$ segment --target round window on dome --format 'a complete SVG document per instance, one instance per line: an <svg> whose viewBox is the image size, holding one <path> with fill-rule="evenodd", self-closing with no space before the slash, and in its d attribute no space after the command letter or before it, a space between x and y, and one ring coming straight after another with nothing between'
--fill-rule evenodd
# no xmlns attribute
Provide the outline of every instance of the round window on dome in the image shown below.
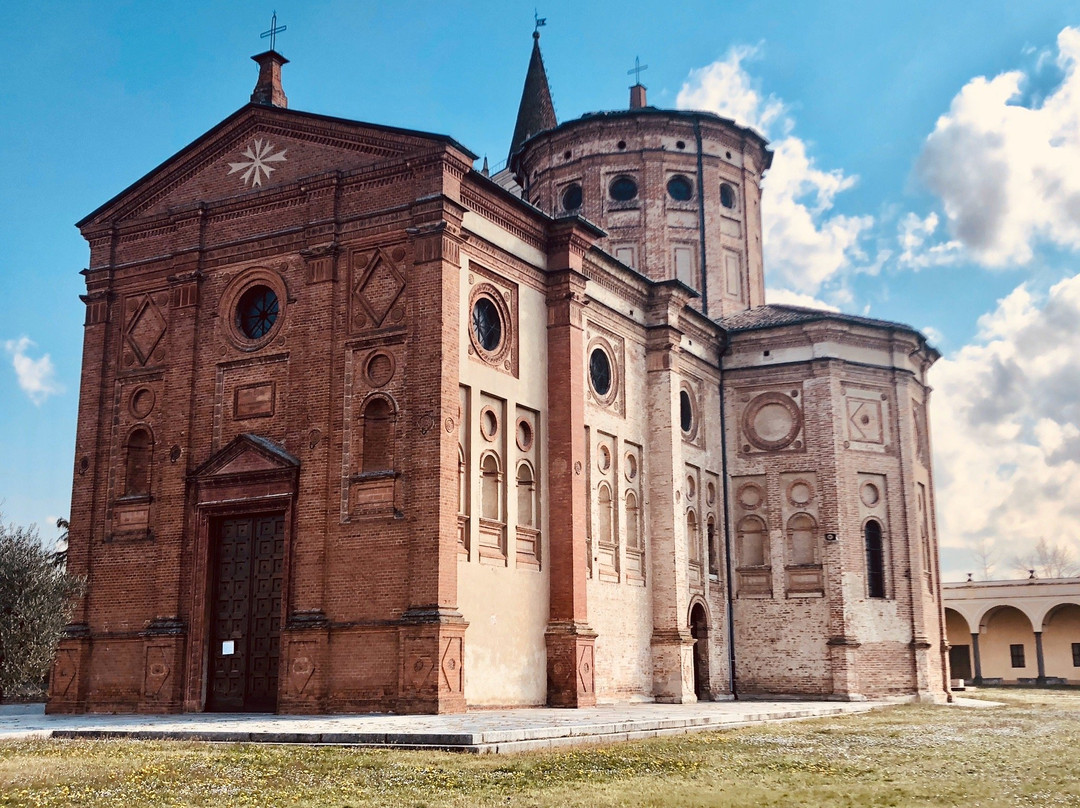
<svg viewBox="0 0 1080 808"><path fill-rule="evenodd" d="M583 194L581 186L577 183L573 183L564 190L562 197L562 206L565 211L575 211L581 208L583 200Z"/></svg>
<svg viewBox="0 0 1080 808"><path fill-rule="evenodd" d="M689 394L685 389L680 392L680 425L683 432L688 434L692 432L694 424L694 416L692 402Z"/></svg>
<svg viewBox="0 0 1080 808"><path fill-rule="evenodd" d="M621 176L612 181L609 187L609 192L611 197L614 201L623 202L631 201L637 197L638 189L636 182L632 178L625 176Z"/></svg>
<svg viewBox="0 0 1080 808"><path fill-rule="evenodd" d="M685 202L692 200L693 188L691 181L686 177L682 175L676 175L669 180L667 184L667 189L670 196L674 201Z"/></svg>
<svg viewBox="0 0 1080 808"><path fill-rule="evenodd" d="M606 351L598 347L590 353L589 368L589 376L591 385L595 393L601 398L607 397L612 390L612 368L611 361Z"/></svg>
<svg viewBox="0 0 1080 808"><path fill-rule="evenodd" d="M724 183L720 186L721 203L724 208L733 209L736 207L736 194L734 189L731 185Z"/></svg>
<svg viewBox="0 0 1080 808"><path fill-rule="evenodd" d="M498 308L493 301L486 297L478 297L475 302L472 313L472 330L478 344L485 350L491 352L496 352L502 342L503 336L503 328Z"/></svg>
<svg viewBox="0 0 1080 808"><path fill-rule="evenodd" d="M268 334L278 319L280 309L278 295L267 286L259 284L251 287L242 294L237 304L235 315L237 328L247 339L258 340Z"/></svg>

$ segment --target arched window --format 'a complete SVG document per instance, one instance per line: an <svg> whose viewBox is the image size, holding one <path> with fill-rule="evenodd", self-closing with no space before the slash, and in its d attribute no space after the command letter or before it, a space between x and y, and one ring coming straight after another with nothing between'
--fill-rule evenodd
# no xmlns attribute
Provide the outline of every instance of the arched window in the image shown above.
<svg viewBox="0 0 1080 808"><path fill-rule="evenodd" d="M149 430L142 428L137 428L130 433L126 445L126 458L124 495L129 496L147 496L150 492L151 464L152 459L153 441Z"/></svg>
<svg viewBox="0 0 1080 808"><path fill-rule="evenodd" d="M458 511L459 515L463 515L467 514L467 466L463 447L459 443L458 452Z"/></svg>
<svg viewBox="0 0 1080 808"><path fill-rule="evenodd" d="M698 521L694 510L688 510L686 517L686 537L688 549L689 559L691 563L700 563L700 543L698 533Z"/></svg>
<svg viewBox="0 0 1080 808"><path fill-rule="evenodd" d="M493 453L488 453L481 459L481 480L482 516L487 520L500 521L502 512L501 501L501 488L502 476L498 458Z"/></svg>
<svg viewBox="0 0 1080 808"><path fill-rule="evenodd" d="M741 567L767 566L769 562L766 541L766 530L764 522L757 516L746 516L738 524L739 558Z"/></svg>
<svg viewBox="0 0 1080 808"><path fill-rule="evenodd" d="M363 418L363 472L389 471L393 469L393 452L394 412L390 402L384 398L378 397L371 400L364 409Z"/></svg>
<svg viewBox="0 0 1080 808"><path fill-rule="evenodd" d="M883 539L882 528L878 521L871 519L866 524L864 530L867 570L867 586L868 596L872 598L886 598Z"/></svg>
<svg viewBox="0 0 1080 808"><path fill-rule="evenodd" d="M611 489L602 482L599 487L597 496L598 510L598 538L601 543L609 545L613 544L613 517Z"/></svg>
<svg viewBox="0 0 1080 808"><path fill-rule="evenodd" d="M637 495L632 491L626 492L626 541L628 549L637 550L641 550L640 514Z"/></svg>
<svg viewBox="0 0 1080 808"><path fill-rule="evenodd" d="M708 515L706 527L706 533L708 553L709 569L710 574L717 575L719 571L719 553L717 545L717 540L715 532L715 517L711 514Z"/></svg>
<svg viewBox="0 0 1080 808"><path fill-rule="evenodd" d="M815 520L808 514L803 513L794 515L789 521L787 527L788 545L788 556L790 565L813 565L818 564Z"/></svg>
<svg viewBox="0 0 1080 808"><path fill-rule="evenodd" d="M537 527L536 520L535 494L536 490L533 472L528 463L523 462L518 465L516 481L517 485L517 523L521 526L533 528Z"/></svg>

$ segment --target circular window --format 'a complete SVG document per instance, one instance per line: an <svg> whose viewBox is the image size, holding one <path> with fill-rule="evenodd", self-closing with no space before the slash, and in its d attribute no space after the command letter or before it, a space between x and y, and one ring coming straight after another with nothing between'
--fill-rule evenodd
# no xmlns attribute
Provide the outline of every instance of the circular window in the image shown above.
<svg viewBox="0 0 1080 808"><path fill-rule="evenodd" d="M680 422L681 428L684 433L691 433L694 425L694 416L692 402L689 394L685 389L680 392Z"/></svg>
<svg viewBox="0 0 1080 808"><path fill-rule="evenodd" d="M612 368L610 359L605 351L601 348L596 348L590 353L589 372L590 382L594 391L599 397L604 398L612 391Z"/></svg>
<svg viewBox="0 0 1080 808"><path fill-rule="evenodd" d="M499 420L497 415L491 407L484 407L481 412L480 417L480 431L483 438L490 442L494 441L499 432Z"/></svg>
<svg viewBox="0 0 1080 808"><path fill-rule="evenodd" d="M153 409L155 404L155 393L149 387L141 387L132 394L130 401L130 410L135 417L141 419L147 417Z"/></svg>
<svg viewBox="0 0 1080 808"><path fill-rule="evenodd" d="M725 182L720 189L721 199L721 203L724 208L733 209L736 207L736 196L734 188Z"/></svg>
<svg viewBox="0 0 1080 808"><path fill-rule="evenodd" d="M255 285L244 292L237 303L236 312L236 324L241 333L249 339L260 339L268 333L277 321L279 313L279 300L277 294L267 286Z"/></svg>
<svg viewBox="0 0 1080 808"><path fill-rule="evenodd" d="M597 461L598 467L601 472L607 472L611 467L611 453L607 446L601 445L598 451L598 457Z"/></svg>
<svg viewBox="0 0 1080 808"><path fill-rule="evenodd" d="M521 451L529 451L532 447L534 439L533 430L529 421L524 418L520 418L517 422L516 427L516 444Z"/></svg>
<svg viewBox="0 0 1080 808"><path fill-rule="evenodd" d="M627 453L626 460L625 474L628 480L632 480L636 478L638 473L638 461L636 455L632 453Z"/></svg>
<svg viewBox="0 0 1080 808"><path fill-rule="evenodd" d="M637 183L631 177L621 176L612 181L609 187L609 192L612 199L621 202L625 202L635 199L638 193Z"/></svg>
<svg viewBox="0 0 1080 808"><path fill-rule="evenodd" d="M706 501L708 505L714 505L716 492L714 483L710 482L707 484Z"/></svg>
<svg viewBox="0 0 1080 808"><path fill-rule="evenodd" d="M502 341L502 324L498 309L492 300L486 297L479 297L474 304L472 315L472 329L478 343L484 350L493 352L498 349Z"/></svg>
<svg viewBox="0 0 1080 808"><path fill-rule="evenodd" d="M691 201L693 190L692 184L689 179L681 175L676 175L669 180L667 186L668 193L673 200L681 202Z"/></svg>
<svg viewBox="0 0 1080 808"><path fill-rule="evenodd" d="M696 482L693 476L687 475L687 497L692 500L696 495L697 491L696 486Z"/></svg>
<svg viewBox="0 0 1080 808"><path fill-rule="evenodd" d="M583 200L583 195L581 186L577 183L573 183L564 190L562 197L562 205L564 210L569 211L577 210L581 207Z"/></svg>

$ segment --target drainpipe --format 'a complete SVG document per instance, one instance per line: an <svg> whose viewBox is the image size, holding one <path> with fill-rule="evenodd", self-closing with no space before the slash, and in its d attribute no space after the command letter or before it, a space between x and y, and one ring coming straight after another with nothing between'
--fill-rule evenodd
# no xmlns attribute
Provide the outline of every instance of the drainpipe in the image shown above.
<svg viewBox="0 0 1080 808"><path fill-rule="evenodd" d="M702 311L707 317L709 313L708 302L708 289L707 278L705 216L703 162L703 143L699 118L695 116L694 121L694 129L697 152L697 191L699 211L699 224L701 295Z"/></svg>

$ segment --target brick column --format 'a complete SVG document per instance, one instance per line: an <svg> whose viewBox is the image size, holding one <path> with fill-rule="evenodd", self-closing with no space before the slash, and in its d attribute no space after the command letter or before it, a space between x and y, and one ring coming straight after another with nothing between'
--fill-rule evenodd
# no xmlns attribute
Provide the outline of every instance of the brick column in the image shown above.
<svg viewBox="0 0 1080 808"><path fill-rule="evenodd" d="M143 680L139 711L149 713L180 712L183 708L184 664L189 627L183 619L184 606L181 602L181 574L189 547L186 502L193 419L191 391L194 387L199 347L198 326L201 249L205 224L205 210L202 206L173 217L177 250L171 261L173 273L168 276L169 291L168 324L165 336L165 351L169 361L164 367L159 415L155 422L155 483L150 513L154 540L155 599L153 617L143 630Z"/></svg>
<svg viewBox="0 0 1080 808"><path fill-rule="evenodd" d="M456 428L459 400L460 266L460 226L463 209L444 197L426 197L414 204L409 234L414 257L408 288L407 393L403 409L404 431L411 456L419 461L403 464L404 514L409 523L408 608L402 616L399 632L399 709L406 712L439 713L464 711L466 707L463 690L464 638L467 625L457 606L457 500L458 466Z"/></svg>
<svg viewBox="0 0 1080 808"><path fill-rule="evenodd" d="M546 633L548 705L556 707L579 707L595 705L595 632L589 627L586 596L588 553L586 538L587 502L583 471L586 460L584 402L584 355L582 316L586 278L581 274L582 259L589 243L583 232L585 224L573 221L555 226L549 253L550 272L547 291L548 335L548 501L554 504L549 515L550 577L550 615Z"/></svg>
<svg viewBox="0 0 1080 808"><path fill-rule="evenodd" d="M683 703L696 701L693 674L693 638L688 627L689 599L689 564L685 517L686 509L681 496L684 465L680 424L678 361L682 333L677 327L679 314L688 299L678 283L666 282L654 288L649 310L649 329L646 340L648 440L646 472L651 493L648 500L649 536L653 626L652 638L653 694L658 702Z"/></svg>
<svg viewBox="0 0 1080 808"><path fill-rule="evenodd" d="M91 268L83 271L86 278L87 294L81 297L86 307L71 509L67 569L72 574L85 577L89 586L92 582L93 542L102 536L104 502L97 499L94 482L99 478L99 469L108 463L108 447L101 430L110 396L104 380L109 370L107 358L112 355L109 328L113 297L110 292L113 233L106 232L86 235L91 244ZM50 676L50 687L46 713L72 713L85 711L88 686L88 671L91 649L89 595L85 594L77 599L70 621L58 646Z"/></svg>
<svg viewBox="0 0 1080 808"><path fill-rule="evenodd" d="M279 666L279 712L312 714L323 712L329 680L329 623L326 613L327 542L335 535L331 519L334 503L319 494L334 490L330 456L331 432L335 425L332 401L341 401L340 381L343 375L337 337L344 294L337 285L339 252L337 239L340 174L307 184L307 220L304 237L306 246L300 252L305 265L305 327L294 336L306 363L289 363L290 389L306 389L304 398L290 400L292 427L286 441L301 459L287 609ZM306 372L312 363L330 369L315 382Z"/></svg>

